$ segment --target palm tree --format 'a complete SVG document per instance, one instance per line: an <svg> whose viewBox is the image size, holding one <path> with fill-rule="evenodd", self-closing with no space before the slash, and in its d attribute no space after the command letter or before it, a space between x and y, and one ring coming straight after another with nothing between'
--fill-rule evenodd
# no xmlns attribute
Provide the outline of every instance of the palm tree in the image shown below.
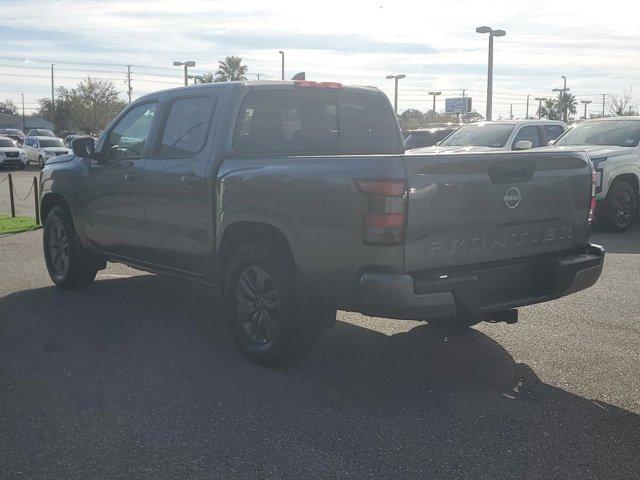
<svg viewBox="0 0 640 480"><path fill-rule="evenodd" d="M544 102L540 108L539 115L542 118L546 118L550 120L557 120L561 118L561 114L558 110L558 104L556 100L552 99L545 99Z"/></svg>
<svg viewBox="0 0 640 480"><path fill-rule="evenodd" d="M567 114L577 114L577 109L578 103L576 97L572 94L565 92L561 92L558 97L557 101L557 109L562 117L563 111L563 105L565 109L566 107Z"/></svg>
<svg viewBox="0 0 640 480"><path fill-rule="evenodd" d="M215 75L214 81L219 82L239 80L247 80L246 75L248 67L242 64L242 57L229 56L224 59L226 60L219 62L219 68Z"/></svg>

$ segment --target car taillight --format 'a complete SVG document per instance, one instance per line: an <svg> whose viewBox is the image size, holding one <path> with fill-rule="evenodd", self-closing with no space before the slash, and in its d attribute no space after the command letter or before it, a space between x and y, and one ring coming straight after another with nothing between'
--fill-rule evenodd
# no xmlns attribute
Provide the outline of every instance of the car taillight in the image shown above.
<svg viewBox="0 0 640 480"><path fill-rule="evenodd" d="M407 213L407 186L405 180L356 180L357 187L369 198L368 211L364 218L363 225L363 239L365 243L374 244L397 244L404 241Z"/></svg>
<svg viewBox="0 0 640 480"><path fill-rule="evenodd" d="M592 170L592 185L590 203L589 211L587 219L587 225L591 225L594 220L596 208L596 195L597 175L595 170Z"/></svg>

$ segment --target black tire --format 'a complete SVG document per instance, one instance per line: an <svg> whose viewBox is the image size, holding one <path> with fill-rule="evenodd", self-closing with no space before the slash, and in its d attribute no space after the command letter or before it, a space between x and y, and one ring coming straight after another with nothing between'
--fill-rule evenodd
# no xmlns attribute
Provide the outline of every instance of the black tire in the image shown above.
<svg viewBox="0 0 640 480"><path fill-rule="evenodd" d="M271 365L285 363L299 358L308 352L314 345L319 335L320 329L316 322L302 319L297 297L295 271L290 261L274 249L258 244L248 244L236 251L232 258L226 271L224 292L226 310L232 333L236 341L247 357L260 364Z"/></svg>
<svg viewBox="0 0 640 480"><path fill-rule="evenodd" d="M44 167L44 160L42 156L39 156L38 159L38 167L41 171Z"/></svg>
<svg viewBox="0 0 640 480"><path fill-rule="evenodd" d="M44 257L49 274L52 280L57 286L67 289L81 289L87 287L94 281L98 268L94 258L80 244L69 212L62 207L56 206L51 209L44 222L43 241Z"/></svg>
<svg viewBox="0 0 640 480"><path fill-rule="evenodd" d="M614 182L610 188L602 207L598 212L597 219L608 232L622 232L627 230L631 225L638 214L638 198L633 186L625 180L620 179Z"/></svg>

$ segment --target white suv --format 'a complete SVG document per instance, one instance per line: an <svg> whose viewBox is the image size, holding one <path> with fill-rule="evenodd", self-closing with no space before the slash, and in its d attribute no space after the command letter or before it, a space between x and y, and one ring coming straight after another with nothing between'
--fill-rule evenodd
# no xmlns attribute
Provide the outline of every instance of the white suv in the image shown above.
<svg viewBox="0 0 640 480"><path fill-rule="evenodd" d="M66 147L61 139L56 137L33 136L29 136L25 138L23 146L28 162L35 162L41 169L47 160L52 157L71 153L70 149Z"/></svg>
<svg viewBox="0 0 640 480"><path fill-rule="evenodd" d="M578 149L585 150L592 162L596 171L596 198L597 202L596 221L610 231L620 232L628 229L638 214L638 207L640 195L640 117L612 117L584 121L569 130L554 142L552 149L574 150Z"/></svg>
<svg viewBox="0 0 640 480"><path fill-rule="evenodd" d="M523 150L531 148L546 146L549 142L558 138L568 128L564 122L547 120L519 120L517 121L498 121L473 123L464 125L449 135L435 146L413 150L413 152L436 153L456 153L503 150Z"/></svg>
<svg viewBox="0 0 640 480"><path fill-rule="evenodd" d="M22 169L26 168L28 162L27 162L24 150L18 146L16 142L11 138L0 136L0 168L17 168Z"/></svg>

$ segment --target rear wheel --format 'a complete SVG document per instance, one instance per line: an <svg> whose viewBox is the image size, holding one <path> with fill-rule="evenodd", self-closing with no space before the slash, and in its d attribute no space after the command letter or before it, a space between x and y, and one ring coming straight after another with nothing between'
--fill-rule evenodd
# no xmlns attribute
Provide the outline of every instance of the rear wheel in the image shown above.
<svg viewBox="0 0 640 480"><path fill-rule="evenodd" d="M225 284L225 300L230 327L236 342L247 356L258 363L270 365L287 362L305 354L314 345L320 330L317 322L306 321L301 317L297 299L294 268L289 260L284 258L273 250L260 244L251 244L240 248L233 256L227 269Z"/></svg>
<svg viewBox="0 0 640 480"><path fill-rule="evenodd" d="M633 186L628 182L624 180L618 180L611 186L601 210L599 219L607 230L613 232L622 232L627 230L631 225L638 213L638 201L636 193Z"/></svg>
<svg viewBox="0 0 640 480"><path fill-rule="evenodd" d="M38 165L39 169L43 169L44 165L44 158L41 156L39 156L38 159Z"/></svg>
<svg viewBox="0 0 640 480"><path fill-rule="evenodd" d="M80 289L89 286L93 281L99 268L94 259L80 244L69 212L63 208L56 206L49 213L44 221L43 244L46 265L51 279L57 286L67 289Z"/></svg>

